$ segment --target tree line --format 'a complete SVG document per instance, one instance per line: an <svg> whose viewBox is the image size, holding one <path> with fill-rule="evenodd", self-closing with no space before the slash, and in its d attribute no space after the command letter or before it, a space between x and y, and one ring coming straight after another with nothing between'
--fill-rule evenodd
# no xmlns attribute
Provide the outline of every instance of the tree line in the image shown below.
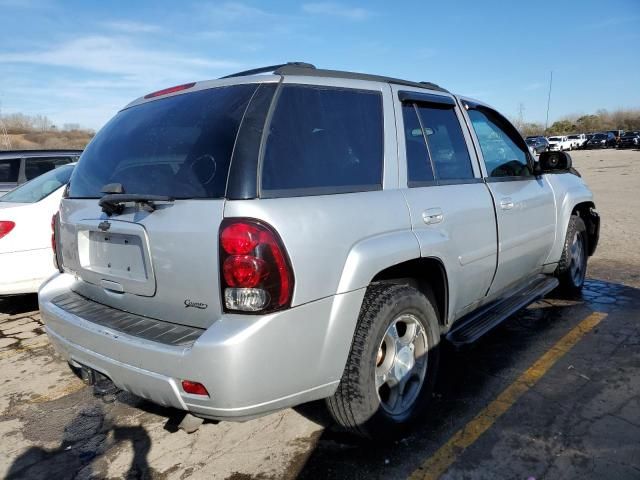
<svg viewBox="0 0 640 480"><path fill-rule="evenodd" d="M580 115L576 114L572 115L567 115L556 121L545 131L544 125L539 123L530 123L519 120L513 120L514 124L523 136L538 135L548 136L553 135L563 135L575 133L582 133L597 132L611 130L640 131L640 109L619 109L611 112L603 109L593 114Z"/></svg>
<svg viewBox="0 0 640 480"><path fill-rule="evenodd" d="M20 134L41 133L61 131L69 132L72 131L79 131L93 134L92 130L81 128L79 124L75 123L66 123L60 126L55 125L46 115L36 115L32 116L19 113L13 113L11 114L3 114L0 118L8 134Z"/></svg>

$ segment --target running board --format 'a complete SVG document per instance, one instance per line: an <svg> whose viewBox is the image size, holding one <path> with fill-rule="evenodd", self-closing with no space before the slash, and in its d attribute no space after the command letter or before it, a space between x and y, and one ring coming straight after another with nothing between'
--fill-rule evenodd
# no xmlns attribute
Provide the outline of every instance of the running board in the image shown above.
<svg viewBox="0 0 640 480"><path fill-rule="evenodd" d="M452 329L446 335L447 340L455 346L460 347L474 342L497 326L510 316L528 305L541 298L558 286L559 282L556 278L543 275L540 275L512 295L493 302L463 317L455 323Z"/></svg>

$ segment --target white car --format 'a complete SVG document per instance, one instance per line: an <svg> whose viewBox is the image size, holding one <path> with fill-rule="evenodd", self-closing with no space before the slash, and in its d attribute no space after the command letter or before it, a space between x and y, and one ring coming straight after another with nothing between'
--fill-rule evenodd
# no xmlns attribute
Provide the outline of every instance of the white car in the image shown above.
<svg viewBox="0 0 640 480"><path fill-rule="evenodd" d="M55 273L52 245L52 217L58 210L64 189L76 164L68 164L50 171L20 186L0 197L0 296L5 295L32 293L36 292L44 280Z"/></svg>
<svg viewBox="0 0 640 480"><path fill-rule="evenodd" d="M568 136L568 140L571 142L573 150L574 149L579 149L583 147L587 140L586 135L584 134L573 134Z"/></svg>
<svg viewBox="0 0 640 480"><path fill-rule="evenodd" d="M554 136L548 138L549 144L549 151L557 151L572 150L572 144L570 140L569 140L567 136Z"/></svg>

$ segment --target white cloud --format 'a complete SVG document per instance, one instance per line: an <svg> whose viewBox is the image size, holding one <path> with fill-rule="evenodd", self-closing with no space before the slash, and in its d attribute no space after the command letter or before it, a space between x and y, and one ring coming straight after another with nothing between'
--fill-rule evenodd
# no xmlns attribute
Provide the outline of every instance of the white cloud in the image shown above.
<svg viewBox="0 0 640 480"><path fill-rule="evenodd" d="M302 10L308 14L323 15L338 17L356 21L361 21L370 18L373 14L371 11L360 7L353 7L344 5L339 3L329 2L321 2L319 3L311 3L303 4Z"/></svg>
<svg viewBox="0 0 640 480"><path fill-rule="evenodd" d="M538 90L544 87L545 85L544 83L540 82L535 82L529 84L524 87L524 91L531 91Z"/></svg>
<svg viewBox="0 0 640 480"><path fill-rule="evenodd" d="M136 33L153 33L158 32L162 30L159 26L155 25L131 21L123 20L104 22L103 25L108 28L116 31L135 34Z"/></svg>
<svg viewBox="0 0 640 480"><path fill-rule="evenodd" d="M235 61L212 59L159 49L140 46L127 37L88 36L75 39L44 50L9 53L0 53L0 62L23 64L31 64L50 65L85 70L90 72L120 76L127 80L149 86L177 80L193 80L212 78L231 69L238 69L241 65Z"/></svg>

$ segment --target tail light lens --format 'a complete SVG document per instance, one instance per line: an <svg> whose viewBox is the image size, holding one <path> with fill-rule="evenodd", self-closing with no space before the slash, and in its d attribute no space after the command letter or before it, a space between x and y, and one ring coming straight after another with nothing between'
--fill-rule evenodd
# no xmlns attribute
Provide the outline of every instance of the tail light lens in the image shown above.
<svg viewBox="0 0 640 480"><path fill-rule="evenodd" d="M0 221L0 239L2 238L14 229L15 225L16 224L12 221Z"/></svg>
<svg viewBox="0 0 640 480"><path fill-rule="evenodd" d="M290 305L294 283L293 275L289 260L280 238L272 227L262 222L252 219L228 219L223 221L220 232L220 261L222 294L225 311L236 311L262 313L283 309Z"/></svg>
<svg viewBox="0 0 640 480"><path fill-rule="evenodd" d="M184 392L195 395L210 396L205 386L201 383L188 380L184 380L181 382Z"/></svg>

